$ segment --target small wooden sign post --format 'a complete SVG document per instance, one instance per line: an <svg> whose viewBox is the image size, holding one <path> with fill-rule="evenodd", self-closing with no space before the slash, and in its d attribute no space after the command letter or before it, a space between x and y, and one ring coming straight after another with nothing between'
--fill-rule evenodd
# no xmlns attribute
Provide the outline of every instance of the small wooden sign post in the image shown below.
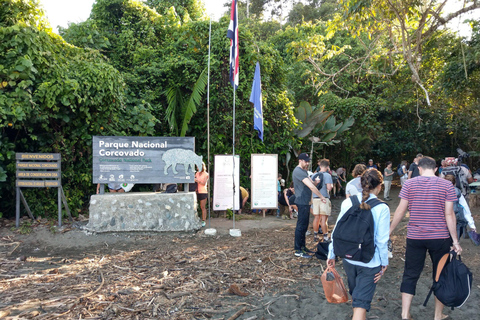
<svg viewBox="0 0 480 320"><path fill-rule="evenodd" d="M51 154L41 153L16 153L16 227L19 228L20 216L20 201L22 201L31 219L35 219L21 190L22 187L35 188L54 187L58 188L58 222L59 228L62 224L62 208L61 204L63 199L66 210L71 219L71 216L61 183L61 155L56 153Z"/></svg>

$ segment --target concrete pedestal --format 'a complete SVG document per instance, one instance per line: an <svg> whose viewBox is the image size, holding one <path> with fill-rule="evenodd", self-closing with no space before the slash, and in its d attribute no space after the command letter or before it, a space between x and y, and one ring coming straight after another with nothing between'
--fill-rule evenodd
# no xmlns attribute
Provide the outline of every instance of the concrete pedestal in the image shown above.
<svg viewBox="0 0 480 320"><path fill-rule="evenodd" d="M166 193L156 193L148 192L146 193L109 193L101 195L91 195L89 221L85 228L93 232L146 231L156 231L160 232L171 231L191 231L201 229L201 222L197 215L197 207L196 194L192 192Z"/></svg>

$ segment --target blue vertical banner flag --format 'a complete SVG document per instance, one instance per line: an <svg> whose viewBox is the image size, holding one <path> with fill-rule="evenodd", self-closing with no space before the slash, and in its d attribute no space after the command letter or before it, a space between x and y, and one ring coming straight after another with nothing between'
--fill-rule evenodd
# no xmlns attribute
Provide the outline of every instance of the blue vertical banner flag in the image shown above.
<svg viewBox="0 0 480 320"><path fill-rule="evenodd" d="M238 87L239 81L239 57L238 34L238 11L237 0L233 0L231 8L231 18L227 34L227 38L231 39L230 44L230 81L235 91Z"/></svg>
<svg viewBox="0 0 480 320"><path fill-rule="evenodd" d="M254 129L258 131L259 138L263 141L263 113L262 100L261 81L260 66L259 62L257 62L255 70L254 80L253 80L251 96L249 101L254 104Z"/></svg>

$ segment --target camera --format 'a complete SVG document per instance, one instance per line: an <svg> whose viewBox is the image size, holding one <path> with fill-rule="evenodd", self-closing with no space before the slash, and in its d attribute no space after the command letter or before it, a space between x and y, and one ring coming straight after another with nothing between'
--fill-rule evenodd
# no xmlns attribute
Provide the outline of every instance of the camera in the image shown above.
<svg viewBox="0 0 480 320"><path fill-rule="evenodd" d="M460 162L464 162L470 155L466 152L461 149L462 148L457 148L458 158L458 159Z"/></svg>

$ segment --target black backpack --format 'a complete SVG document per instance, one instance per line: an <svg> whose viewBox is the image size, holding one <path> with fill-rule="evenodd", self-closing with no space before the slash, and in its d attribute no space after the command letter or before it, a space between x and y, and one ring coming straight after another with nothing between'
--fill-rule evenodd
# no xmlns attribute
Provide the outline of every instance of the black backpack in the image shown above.
<svg viewBox="0 0 480 320"><path fill-rule="evenodd" d="M315 181L317 178L321 180L319 182L316 186L317 189L320 190L321 190L324 184L324 177L323 172L315 172L311 177L311 178L315 183Z"/></svg>
<svg viewBox="0 0 480 320"><path fill-rule="evenodd" d="M320 259L321 260L327 260L328 258L329 246L330 242L319 242L317 245L317 250L315 253L316 258Z"/></svg>
<svg viewBox="0 0 480 320"><path fill-rule="evenodd" d="M361 262L368 263L373 257L375 252L374 231L374 222L371 210L367 210L361 209L357 196L351 196L352 206L342 217L337 223L334 232L332 236L335 255L339 257ZM366 201L372 208L384 202L376 198Z"/></svg>
<svg viewBox="0 0 480 320"><path fill-rule="evenodd" d="M446 306L452 309L461 307L466 301L470 295L473 277L471 272L461 260L461 256L457 256L456 251L452 251L446 254L441 258L437 267L436 277L423 305L426 306L427 303L433 291L436 298Z"/></svg>

